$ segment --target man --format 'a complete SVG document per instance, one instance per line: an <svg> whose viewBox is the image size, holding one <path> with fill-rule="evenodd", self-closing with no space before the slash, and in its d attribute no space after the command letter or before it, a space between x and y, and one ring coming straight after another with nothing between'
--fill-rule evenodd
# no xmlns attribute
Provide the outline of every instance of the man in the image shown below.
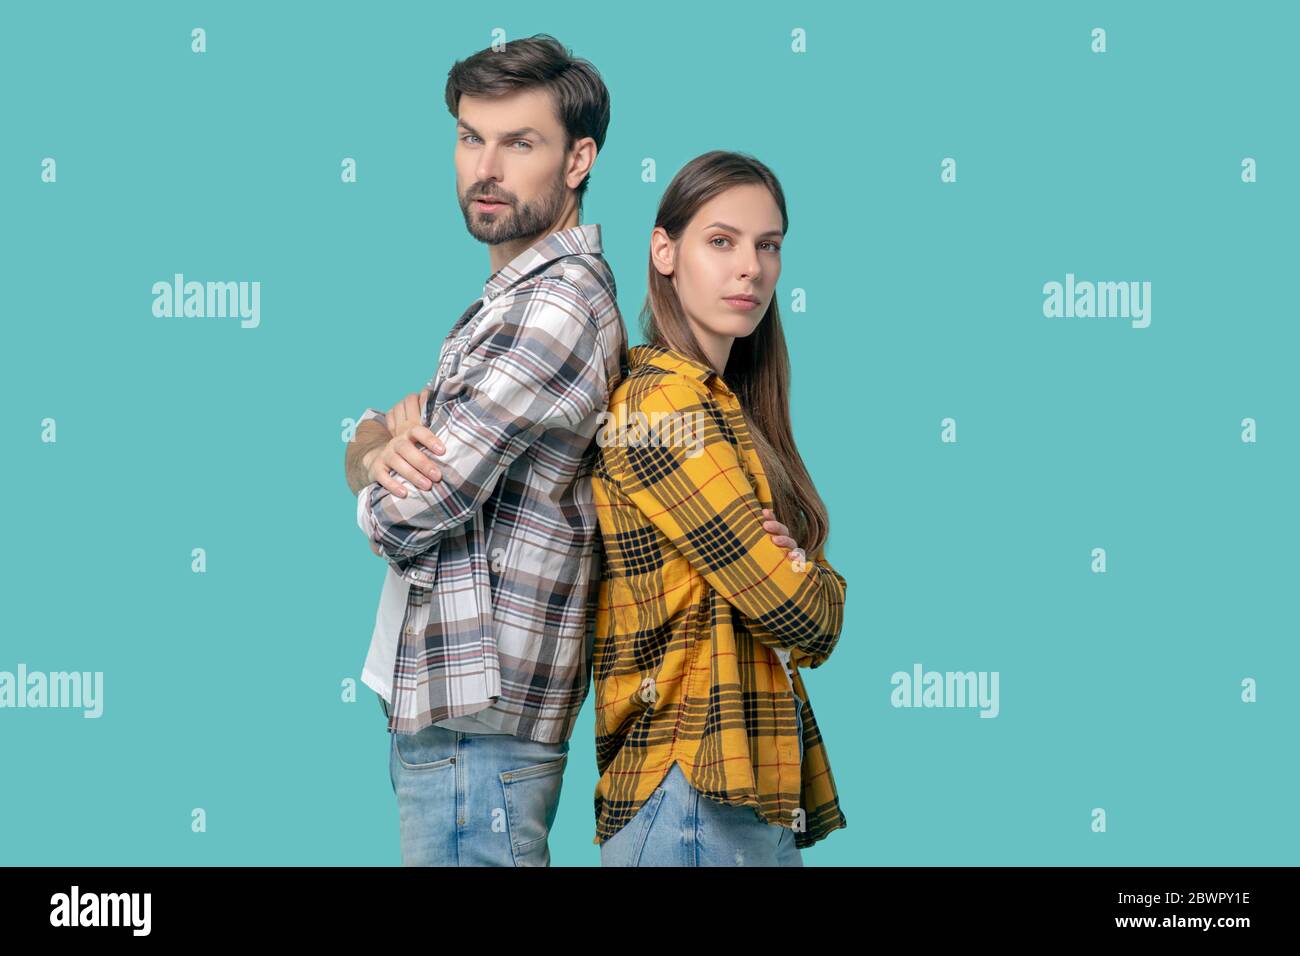
<svg viewBox="0 0 1300 956"><path fill-rule="evenodd" d="M389 566L362 681L377 692L390 729L390 775L398 805L404 865L549 865L548 833L556 813L572 728L588 691L594 606L603 557L590 483L597 427L626 364L627 341L612 274L602 256L600 225L579 225L582 197L609 122L609 94L595 69L545 34L482 51L452 67L446 87L446 106L457 120L456 171L458 197L469 233L488 245L491 271L479 298L454 322L429 385L385 413L367 408L345 456L349 485L357 496L357 523Z"/></svg>

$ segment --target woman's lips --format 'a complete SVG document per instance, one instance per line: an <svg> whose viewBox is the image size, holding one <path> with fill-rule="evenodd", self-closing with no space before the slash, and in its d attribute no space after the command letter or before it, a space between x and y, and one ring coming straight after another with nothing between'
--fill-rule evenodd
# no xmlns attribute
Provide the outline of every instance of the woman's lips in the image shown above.
<svg viewBox="0 0 1300 956"><path fill-rule="evenodd" d="M748 299L740 298L724 298L723 301L735 308L742 311L750 311L758 307L758 303Z"/></svg>

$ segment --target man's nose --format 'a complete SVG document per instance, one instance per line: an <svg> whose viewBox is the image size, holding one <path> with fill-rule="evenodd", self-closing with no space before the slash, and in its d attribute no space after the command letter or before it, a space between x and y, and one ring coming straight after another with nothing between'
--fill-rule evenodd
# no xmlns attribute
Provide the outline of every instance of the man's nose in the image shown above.
<svg viewBox="0 0 1300 956"><path fill-rule="evenodd" d="M499 150L494 146L486 146L480 156L480 161L476 171L479 181L499 181L501 177L501 164Z"/></svg>

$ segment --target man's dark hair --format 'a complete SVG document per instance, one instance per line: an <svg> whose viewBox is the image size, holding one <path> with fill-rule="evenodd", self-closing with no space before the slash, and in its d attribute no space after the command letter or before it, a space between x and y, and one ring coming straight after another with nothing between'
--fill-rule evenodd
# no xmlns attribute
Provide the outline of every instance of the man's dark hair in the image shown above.
<svg viewBox="0 0 1300 956"><path fill-rule="evenodd" d="M610 117L609 92L595 67L587 60L574 58L558 40L546 34L509 41L500 49L486 48L455 64L449 72L445 92L446 104L452 116L458 118L461 94L489 97L535 87L550 89L566 137L566 153L576 140L589 136L595 141L598 151L602 149ZM580 206L590 178L590 172L577 187L576 194Z"/></svg>

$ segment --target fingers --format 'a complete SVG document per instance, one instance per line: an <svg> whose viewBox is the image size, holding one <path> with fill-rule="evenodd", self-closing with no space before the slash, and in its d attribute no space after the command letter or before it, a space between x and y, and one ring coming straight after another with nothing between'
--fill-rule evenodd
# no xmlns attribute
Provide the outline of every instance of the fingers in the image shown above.
<svg viewBox="0 0 1300 956"><path fill-rule="evenodd" d="M395 451L404 469L410 469L413 474L408 474L407 470L402 470L401 473L406 476L418 487L428 491L432 486L432 482L440 481L443 477L440 469L408 436L408 440L399 443Z"/></svg>
<svg viewBox="0 0 1300 956"><path fill-rule="evenodd" d="M404 478L412 485L423 490L431 489L433 481L422 473L421 469L402 456L404 449L408 457L425 457L407 442L397 444L397 448L387 450L372 463L370 475L371 480L379 483L396 497L407 497L406 489L397 476ZM397 472L393 476L390 471Z"/></svg>
<svg viewBox="0 0 1300 956"><path fill-rule="evenodd" d="M406 492L400 481L396 477L389 474L387 468L383 468L384 475L371 475L372 480L376 482L389 491L390 494L396 497L406 497Z"/></svg>
<svg viewBox="0 0 1300 956"><path fill-rule="evenodd" d="M387 465L417 488L426 491L431 489L433 481L440 480L441 474L415 446L408 441L398 442L388 461ZM428 473L431 468L436 474Z"/></svg>
<svg viewBox="0 0 1300 956"><path fill-rule="evenodd" d="M424 392L408 394L390 409L387 417L390 423L390 430L395 430L405 422L419 421L421 414L421 399Z"/></svg>
<svg viewBox="0 0 1300 956"><path fill-rule="evenodd" d="M422 424L413 427L407 435L408 439L426 447L436 455L444 455L446 450L443 443L432 430Z"/></svg>
<svg viewBox="0 0 1300 956"><path fill-rule="evenodd" d="M774 514L771 509L763 508L762 513L768 519L762 523L765 531L769 533L775 545L790 550L788 556L793 557L798 550L798 545L789 535L789 530L787 526L775 520Z"/></svg>
<svg viewBox="0 0 1300 956"><path fill-rule="evenodd" d="M765 530L772 534L788 535L789 531L788 527L781 523L775 520L774 513L769 509L763 508L762 512L766 519L762 523Z"/></svg>

